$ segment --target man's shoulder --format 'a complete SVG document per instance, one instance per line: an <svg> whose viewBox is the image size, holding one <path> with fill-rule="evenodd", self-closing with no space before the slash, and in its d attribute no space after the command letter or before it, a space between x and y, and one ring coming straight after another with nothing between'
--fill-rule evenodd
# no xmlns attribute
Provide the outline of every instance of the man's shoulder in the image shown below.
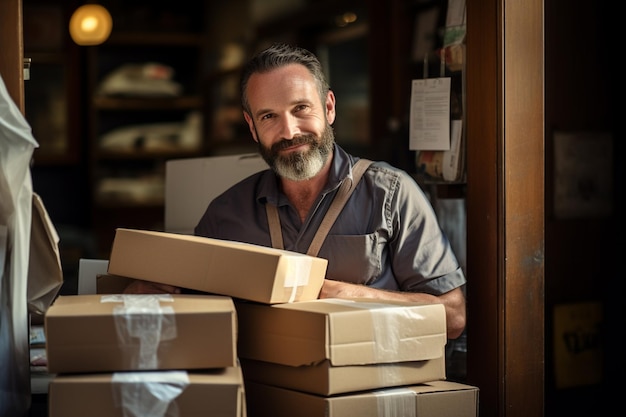
<svg viewBox="0 0 626 417"><path fill-rule="evenodd" d="M369 165L368 170L373 175L377 174L382 175L387 175L395 177L410 177L410 175L404 170L393 165L388 162L380 160L370 160L373 162Z"/></svg>

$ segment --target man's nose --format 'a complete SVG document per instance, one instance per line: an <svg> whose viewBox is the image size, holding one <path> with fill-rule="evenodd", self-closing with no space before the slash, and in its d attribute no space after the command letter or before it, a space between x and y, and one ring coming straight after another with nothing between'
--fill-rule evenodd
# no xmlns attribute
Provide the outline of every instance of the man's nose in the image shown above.
<svg viewBox="0 0 626 417"><path fill-rule="evenodd" d="M281 123L281 136L285 139L291 140L300 133L300 130L297 118L290 114L288 114L282 118Z"/></svg>

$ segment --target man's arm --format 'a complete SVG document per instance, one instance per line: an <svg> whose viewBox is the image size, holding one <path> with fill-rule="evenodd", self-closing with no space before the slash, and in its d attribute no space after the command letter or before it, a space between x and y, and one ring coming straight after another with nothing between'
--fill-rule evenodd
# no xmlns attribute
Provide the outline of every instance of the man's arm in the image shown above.
<svg viewBox="0 0 626 417"><path fill-rule="evenodd" d="M438 296L423 293L411 292L401 292L378 289L362 285L337 281L326 279L320 293L319 298L370 298L384 300L390 300L431 303L441 303L445 306L446 316L447 335L449 339L454 339L459 337L462 333L465 327L466 321L466 312L465 297L460 287Z"/></svg>

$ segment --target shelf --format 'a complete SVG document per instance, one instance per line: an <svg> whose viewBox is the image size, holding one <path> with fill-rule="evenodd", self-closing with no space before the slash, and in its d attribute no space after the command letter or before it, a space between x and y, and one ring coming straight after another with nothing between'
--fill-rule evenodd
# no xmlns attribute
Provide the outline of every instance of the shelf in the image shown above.
<svg viewBox="0 0 626 417"><path fill-rule="evenodd" d="M105 209L146 208L160 208L164 207L164 198L156 198L134 199L119 197L103 197L95 200L95 204L97 208Z"/></svg>
<svg viewBox="0 0 626 417"><path fill-rule="evenodd" d="M94 107L101 110L111 110L115 111L132 110L161 109L189 109L189 110L201 108L204 103L203 97L195 96L167 97L153 97L107 96L94 96L92 102Z"/></svg>
<svg viewBox="0 0 626 417"><path fill-rule="evenodd" d="M104 46L113 46L118 45L127 46L131 45L146 46L152 45L157 46L201 46L207 40L203 34L171 32L128 32L124 33L112 34L109 39L105 42Z"/></svg>
<svg viewBox="0 0 626 417"><path fill-rule="evenodd" d="M198 155L199 150L170 149L172 150L148 150L140 149L106 150L100 149L96 151L97 155L97 158L101 160L109 160L114 161L118 160L165 159L190 158Z"/></svg>

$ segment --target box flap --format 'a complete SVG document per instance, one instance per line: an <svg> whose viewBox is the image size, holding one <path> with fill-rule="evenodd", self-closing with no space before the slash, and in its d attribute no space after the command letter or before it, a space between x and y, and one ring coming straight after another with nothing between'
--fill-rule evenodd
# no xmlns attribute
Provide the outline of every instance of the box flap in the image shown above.
<svg viewBox="0 0 626 417"><path fill-rule="evenodd" d="M446 343L445 310L442 304L405 304L382 302L374 300L346 300L335 299L326 301L328 306L334 306L328 312L329 325L328 332L328 358L334 366L353 364L383 363L433 359L440 356L442 348Z"/></svg>

